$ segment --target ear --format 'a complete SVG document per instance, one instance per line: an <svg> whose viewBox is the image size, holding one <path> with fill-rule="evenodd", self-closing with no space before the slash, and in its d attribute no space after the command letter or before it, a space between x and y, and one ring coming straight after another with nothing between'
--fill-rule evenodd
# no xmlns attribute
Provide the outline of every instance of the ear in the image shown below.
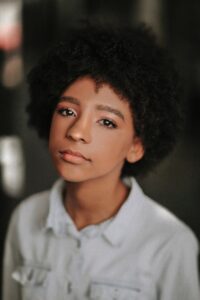
<svg viewBox="0 0 200 300"><path fill-rule="evenodd" d="M138 161L143 157L144 153L144 149L140 138L138 137L134 137L133 142L127 154L126 159L129 163L134 163Z"/></svg>

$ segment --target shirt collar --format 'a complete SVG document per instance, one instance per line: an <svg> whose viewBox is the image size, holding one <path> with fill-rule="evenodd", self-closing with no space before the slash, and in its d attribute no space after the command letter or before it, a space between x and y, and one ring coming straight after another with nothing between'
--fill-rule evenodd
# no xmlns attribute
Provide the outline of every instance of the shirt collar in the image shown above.
<svg viewBox="0 0 200 300"><path fill-rule="evenodd" d="M135 179L130 177L124 179L125 184L130 187L130 191L127 199L122 206L116 215L110 220L105 228L102 233L103 237L113 246L119 246L122 242L125 237L126 237L127 233L134 230L134 228L130 228L133 218L134 220L134 224L137 224L136 220L138 217L138 211L141 207L144 200L144 195L140 187ZM49 199L50 203L48 216L46 222L45 229L52 229L59 235L64 235L69 231L78 237L79 233L76 228L73 221L69 215L66 211L63 204L62 195L65 184L64 179L58 179L51 188L50 193Z"/></svg>
<svg viewBox="0 0 200 300"><path fill-rule="evenodd" d="M130 191L127 199L122 206L110 224L106 229L103 234L106 239L114 246L120 246L120 245L129 233L133 234L134 230L136 230L136 226L140 223L138 219L142 216L139 213L145 198L142 190L137 182L134 178L130 177L129 178L125 178L124 182L130 187ZM131 224L134 224L132 228Z"/></svg>
<svg viewBox="0 0 200 300"><path fill-rule="evenodd" d="M64 228L65 228L69 225L73 226L73 222L69 215L64 208L62 196L65 184L64 180L61 178L55 182L50 191L49 200L49 211L48 216L46 222L46 229L52 229L58 234L64 234Z"/></svg>

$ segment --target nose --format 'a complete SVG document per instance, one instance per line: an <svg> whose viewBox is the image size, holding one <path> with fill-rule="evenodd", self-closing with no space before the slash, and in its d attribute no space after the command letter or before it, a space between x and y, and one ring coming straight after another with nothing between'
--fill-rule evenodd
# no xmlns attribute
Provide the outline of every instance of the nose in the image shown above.
<svg viewBox="0 0 200 300"><path fill-rule="evenodd" d="M67 130L66 135L67 138L77 142L88 143L92 142L91 141L92 136L91 131L92 131L91 126L91 122L88 116L84 116L86 117L80 117L74 120L74 121L71 125Z"/></svg>

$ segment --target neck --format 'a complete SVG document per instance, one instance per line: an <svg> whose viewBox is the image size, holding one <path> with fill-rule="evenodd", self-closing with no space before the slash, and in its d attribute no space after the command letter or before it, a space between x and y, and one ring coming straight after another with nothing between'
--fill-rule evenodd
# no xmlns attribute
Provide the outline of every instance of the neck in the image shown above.
<svg viewBox="0 0 200 300"><path fill-rule="evenodd" d="M67 192L64 198L64 204L66 209L72 218L75 223L77 228L80 229L88 225L97 224L110 218L115 215L125 200L128 193L128 189L123 183L120 179L108 181L107 179L105 180L92 180L84 182L78 183L66 182L66 188Z"/></svg>

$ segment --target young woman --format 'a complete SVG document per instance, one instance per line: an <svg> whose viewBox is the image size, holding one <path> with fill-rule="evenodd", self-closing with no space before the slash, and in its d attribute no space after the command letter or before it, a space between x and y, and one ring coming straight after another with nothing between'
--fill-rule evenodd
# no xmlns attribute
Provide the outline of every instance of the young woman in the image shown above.
<svg viewBox="0 0 200 300"><path fill-rule="evenodd" d="M164 49L158 46L151 32L144 27L132 28L100 28L92 27L81 29L75 29L68 32L66 40L53 47L31 72L29 78L31 101L28 107L29 123L37 129L39 136L48 140L49 150L60 178L50 190L32 196L21 203L13 214L7 236L4 264L4 300L65 300L103 299L134 300L200 300L197 266L198 243L190 229L173 215L143 193L134 176L147 172L157 165L173 148L179 127L180 116L176 73Z"/></svg>

